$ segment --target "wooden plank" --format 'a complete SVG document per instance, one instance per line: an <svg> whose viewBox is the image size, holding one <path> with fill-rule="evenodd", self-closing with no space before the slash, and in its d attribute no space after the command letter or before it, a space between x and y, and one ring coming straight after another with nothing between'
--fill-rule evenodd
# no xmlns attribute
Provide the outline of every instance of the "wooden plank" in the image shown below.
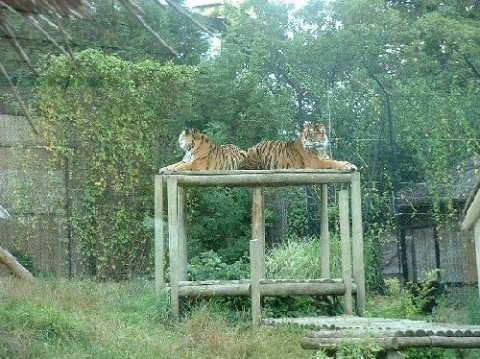
<svg viewBox="0 0 480 359"><path fill-rule="evenodd" d="M154 199L154 237L155 243L154 247L155 253L155 291L157 295L165 288L164 271L164 223L163 188L163 177L159 176L155 176Z"/></svg>
<svg viewBox="0 0 480 359"><path fill-rule="evenodd" d="M339 192L339 209L340 225L341 247L342 275L344 283L344 291L343 296L344 310L346 315L349 315L353 314L352 283L351 254L350 245L351 247L350 236L349 205L348 193L345 189Z"/></svg>

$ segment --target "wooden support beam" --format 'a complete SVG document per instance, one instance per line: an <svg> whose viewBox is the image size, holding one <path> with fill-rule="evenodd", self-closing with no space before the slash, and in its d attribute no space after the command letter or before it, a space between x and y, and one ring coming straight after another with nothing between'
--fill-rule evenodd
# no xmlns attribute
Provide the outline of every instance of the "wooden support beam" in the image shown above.
<svg viewBox="0 0 480 359"><path fill-rule="evenodd" d="M258 240L261 246L260 259L260 263L261 269L260 274L260 278L265 278L265 229L264 212L264 208L263 187L256 187L253 189L252 208L252 240Z"/></svg>
<svg viewBox="0 0 480 359"><path fill-rule="evenodd" d="M347 183L351 182L352 173L336 171L337 172L324 172L299 170L286 171L288 172L252 171L213 171L208 175L204 172L195 172L193 175L180 172L165 173L163 176L176 178L180 186L236 186L245 187L268 186L274 187L279 186L297 186L309 184L336 183Z"/></svg>
<svg viewBox="0 0 480 359"><path fill-rule="evenodd" d="M353 311L352 298L352 280L351 257L351 252L350 248L351 244L350 240L349 199L347 190L341 190L339 193L339 207L340 225L341 247L342 269L342 277L344 282L344 286L345 291L343 295L344 309L346 315L352 315Z"/></svg>
<svg viewBox="0 0 480 359"><path fill-rule="evenodd" d="M251 300L252 322L254 327L258 327L261 322L261 302L260 283L262 268L261 257L262 247L264 247L261 241L257 239L250 241L250 254L251 276L250 292L251 296Z"/></svg>
<svg viewBox="0 0 480 359"><path fill-rule="evenodd" d="M337 279L328 281L316 280L271 280L259 279L259 288L261 296L292 296L309 295L314 296L343 295L345 292L345 285L341 279ZM192 297L240 296L247 296L251 295L251 280L241 280L223 281L213 280L211 281L201 281L197 282L181 281L179 284L179 296ZM356 284L351 284L352 292L356 292Z"/></svg>
<svg viewBox="0 0 480 359"><path fill-rule="evenodd" d="M163 196L163 176L155 176L154 218L155 258L155 291L157 295L165 288L164 271L164 219Z"/></svg>
<svg viewBox="0 0 480 359"><path fill-rule="evenodd" d="M363 254L363 229L361 205L361 197L360 174L359 172L352 173L351 192L352 225L352 239L353 273L354 282L357 284L356 309L357 315L363 316L365 309L366 292L365 285L364 252Z"/></svg>
<svg viewBox="0 0 480 359"><path fill-rule="evenodd" d="M168 205L168 219L169 241L170 271L170 288L172 315L173 317L178 319L180 315L180 308L178 288L181 275L180 273L182 264L183 262L179 259L180 253L179 247L178 220L178 190L177 181L173 178L168 178L167 181Z"/></svg>
<svg viewBox="0 0 480 359"><path fill-rule="evenodd" d="M321 258L321 278L330 278L330 249L328 221L328 184L321 184L321 201L320 208L321 230L320 238Z"/></svg>
<svg viewBox="0 0 480 359"><path fill-rule="evenodd" d="M187 248L186 225L186 191L184 187L177 187L178 201L177 212L178 210L178 258L179 262L177 263L179 272L179 281L185 281L187 278Z"/></svg>

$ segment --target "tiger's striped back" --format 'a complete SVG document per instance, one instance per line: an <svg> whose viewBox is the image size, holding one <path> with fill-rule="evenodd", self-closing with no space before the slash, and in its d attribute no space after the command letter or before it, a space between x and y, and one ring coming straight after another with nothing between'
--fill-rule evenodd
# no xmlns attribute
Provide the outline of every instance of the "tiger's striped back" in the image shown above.
<svg viewBox="0 0 480 359"><path fill-rule="evenodd" d="M242 165L242 168L251 170L276 169L302 168L302 162L301 157L299 157L293 142L288 142L277 140L271 141L263 141L248 149L246 158Z"/></svg>
<svg viewBox="0 0 480 359"><path fill-rule="evenodd" d="M278 140L268 141L263 141L248 149L246 158L242 165L242 169L248 169L252 170L257 169L263 170L282 169L320 169L333 168L351 170L356 170L355 166L348 162L331 160L326 153L328 142L325 126L320 124L306 124L299 136L295 141L287 142Z"/></svg>

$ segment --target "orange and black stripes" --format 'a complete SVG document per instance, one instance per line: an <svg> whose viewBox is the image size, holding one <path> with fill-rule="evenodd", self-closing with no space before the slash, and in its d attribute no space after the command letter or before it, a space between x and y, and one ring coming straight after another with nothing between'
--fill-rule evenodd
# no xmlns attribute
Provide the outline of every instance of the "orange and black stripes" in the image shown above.
<svg viewBox="0 0 480 359"><path fill-rule="evenodd" d="M180 147L185 151L185 155L182 161L160 169L160 173L167 171L198 170L237 170L246 157L246 153L236 146L230 144L224 145L217 145L210 141L206 135L195 129L186 129L180 135L178 141Z"/></svg>

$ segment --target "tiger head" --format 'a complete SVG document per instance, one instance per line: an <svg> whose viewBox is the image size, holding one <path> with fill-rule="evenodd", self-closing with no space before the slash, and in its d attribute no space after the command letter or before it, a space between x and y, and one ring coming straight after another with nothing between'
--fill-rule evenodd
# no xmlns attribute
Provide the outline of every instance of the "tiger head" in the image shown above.
<svg viewBox="0 0 480 359"><path fill-rule="evenodd" d="M304 125L304 127L301 136L303 140L303 147L308 150L314 149L320 152L325 151L328 145L328 139L325 126L322 124L316 124L308 123Z"/></svg>
<svg viewBox="0 0 480 359"><path fill-rule="evenodd" d="M193 128L185 128L180 134L178 140L178 147L187 152L193 149L201 143L205 141L208 141L206 135L202 133L198 130Z"/></svg>

